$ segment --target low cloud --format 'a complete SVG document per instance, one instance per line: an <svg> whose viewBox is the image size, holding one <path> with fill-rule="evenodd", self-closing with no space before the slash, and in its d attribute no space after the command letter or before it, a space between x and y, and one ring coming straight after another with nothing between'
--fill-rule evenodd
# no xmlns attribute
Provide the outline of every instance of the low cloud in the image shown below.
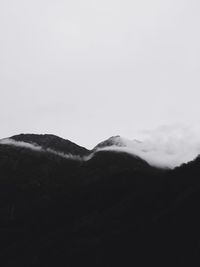
<svg viewBox="0 0 200 267"><path fill-rule="evenodd" d="M6 139L1 139L0 142L0 144L5 145L9 145L13 146L22 147L37 151L41 151L43 150L41 146L36 145L21 141L16 141L10 138L4 138Z"/></svg>
<svg viewBox="0 0 200 267"><path fill-rule="evenodd" d="M131 154L136 155L147 161L149 164L157 167L172 168L188 162L196 158L200 153L200 133L188 127L180 125L172 125L170 126L162 126L154 130L147 131L143 131L141 135L140 141L121 138L122 146L114 146L103 148L103 150L123 151Z"/></svg>
<svg viewBox="0 0 200 267"><path fill-rule="evenodd" d="M47 152L58 156L63 158L68 159L76 160L80 161L84 160L84 158L80 156L76 155L68 154L66 154L62 152L56 151L52 149L49 148L45 149L42 147L38 145L25 142L21 141L16 141L10 138L8 138L0 140L0 144L7 145L15 146L17 147L21 147L29 149L40 152Z"/></svg>

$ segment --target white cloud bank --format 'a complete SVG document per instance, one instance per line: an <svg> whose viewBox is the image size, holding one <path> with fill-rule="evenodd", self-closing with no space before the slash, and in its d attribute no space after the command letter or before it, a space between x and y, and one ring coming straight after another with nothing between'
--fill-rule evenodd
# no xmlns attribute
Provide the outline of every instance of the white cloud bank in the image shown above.
<svg viewBox="0 0 200 267"><path fill-rule="evenodd" d="M200 153L200 133L185 126L175 125L170 126L163 126L151 131L144 131L142 134L142 141L130 140L124 138L120 138L121 145L114 145L110 147L101 148L104 150L109 150L122 151L139 156L140 157L145 160L151 165L159 167L173 168L182 164L190 161L196 158ZM119 144L119 136L117 141Z"/></svg>

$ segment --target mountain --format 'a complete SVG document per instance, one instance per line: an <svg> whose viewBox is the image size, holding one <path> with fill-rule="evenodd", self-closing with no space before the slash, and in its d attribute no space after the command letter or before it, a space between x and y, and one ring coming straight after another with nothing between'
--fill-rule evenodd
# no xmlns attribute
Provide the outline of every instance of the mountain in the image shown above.
<svg viewBox="0 0 200 267"><path fill-rule="evenodd" d="M117 136L113 136L106 140L100 143L96 146L95 145L94 150L111 146L117 146L121 147L125 146L122 139L118 134Z"/></svg>
<svg viewBox="0 0 200 267"><path fill-rule="evenodd" d="M200 248L199 242L200 232L200 218L199 214L200 196L200 162L199 157L193 161L172 170L168 169L155 168L138 156L123 151L101 150L101 148L112 146L122 147L124 141L119 136L110 138L98 145L91 151L81 147L69 141L53 135L18 135L5 140L14 140L14 142L5 141L0 143L0 261L2 267L19 266L24 267L31 266L40 267L67 266L74 267L83 265L88 267L123 266L146 266L150 264L157 266L199 266L200 262L199 258ZM63 154L69 154L73 157L64 157ZM34 149L35 145L43 148Z"/></svg>
<svg viewBox="0 0 200 267"><path fill-rule="evenodd" d="M133 146L137 146L141 144L142 144L142 142L138 140L131 140L133 141L120 137L122 136L116 135L118 136L113 136L106 140L100 143L96 146L95 145L94 150L103 149L103 148L115 146L116 147L124 147Z"/></svg>
<svg viewBox="0 0 200 267"><path fill-rule="evenodd" d="M12 140L24 142L32 144L41 146L44 149L50 149L54 150L58 152L62 152L68 154L77 155L82 156L87 155L91 152L90 151L83 147L79 146L76 144L70 141L51 134L46 134L42 135L36 134L19 134L21 135L16 135L11 137Z"/></svg>

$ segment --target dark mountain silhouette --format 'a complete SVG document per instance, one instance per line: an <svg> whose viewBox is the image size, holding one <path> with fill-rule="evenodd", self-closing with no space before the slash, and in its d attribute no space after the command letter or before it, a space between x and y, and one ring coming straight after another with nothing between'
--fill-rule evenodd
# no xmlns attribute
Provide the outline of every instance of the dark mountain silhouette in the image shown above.
<svg viewBox="0 0 200 267"><path fill-rule="evenodd" d="M199 214L200 196L200 158L172 170L164 170L153 167L139 157L120 152L95 150L89 151L71 142L52 135L19 135L12 137L12 139L42 146L46 151L36 151L26 147L4 144L0 144L0 262L3 267L18 266L22 267L33 266L39 267L64 266L86 266L90 267L99 266L149 266L199 266L200 240L200 218ZM74 155L89 156L81 161L74 158L65 158L49 152L47 148ZM102 146L109 145L107 141Z"/></svg>
<svg viewBox="0 0 200 267"><path fill-rule="evenodd" d="M59 152L68 153L74 155L81 155L79 156L88 155L90 151L68 140L66 140L64 139L51 134L46 134L42 135L36 134L19 134L21 135L16 135L11 137L13 140L17 141L21 141L29 143L38 145L45 149L48 148L55 150Z"/></svg>

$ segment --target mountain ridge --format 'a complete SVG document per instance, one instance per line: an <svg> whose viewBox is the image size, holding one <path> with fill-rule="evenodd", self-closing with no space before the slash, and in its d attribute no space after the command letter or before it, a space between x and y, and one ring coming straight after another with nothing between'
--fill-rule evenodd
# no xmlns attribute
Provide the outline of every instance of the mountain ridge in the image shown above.
<svg viewBox="0 0 200 267"><path fill-rule="evenodd" d="M49 148L56 150L59 152L68 153L81 156L89 154L90 151L89 150L70 141L66 139L64 139L58 136L50 134L22 134L18 135L15 135L10 137L10 139L12 139L16 141L21 141L30 143L34 144L39 145L44 149Z"/></svg>
<svg viewBox="0 0 200 267"><path fill-rule="evenodd" d="M85 160L89 159L101 151L111 151L114 153L125 153L130 155L133 157L138 157L145 161L152 166L157 168L168 169L173 169L187 162L194 160L199 154L191 154L191 158L188 156L182 156L179 152L171 150L166 146L160 149L154 144L148 141L143 142L135 139L131 141L120 136L113 136L103 141L98 144L92 149L88 149L61 137L50 134L20 134L18 135L12 136L9 138L0 140L0 144L1 143L11 140L13 145L15 140L17 146L18 145L23 146L23 141L25 146L29 146L25 144L30 144L29 148L33 145L33 149L39 150L39 147L46 151L60 154L60 156L68 156L66 155L75 156L81 158ZM178 160L178 156L183 157L183 160L179 159Z"/></svg>

